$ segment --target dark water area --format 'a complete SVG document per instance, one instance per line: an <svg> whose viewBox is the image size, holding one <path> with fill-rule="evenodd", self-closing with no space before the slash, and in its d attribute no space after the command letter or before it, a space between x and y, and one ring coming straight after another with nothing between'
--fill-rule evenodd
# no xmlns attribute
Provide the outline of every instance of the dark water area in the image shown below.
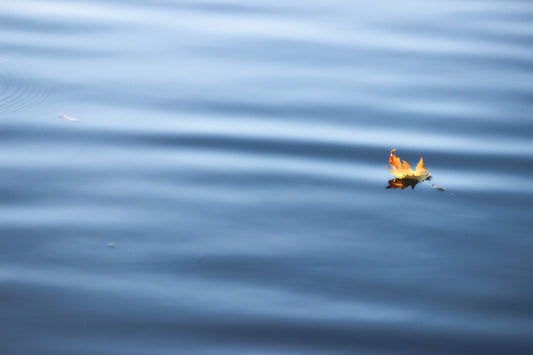
<svg viewBox="0 0 533 355"><path fill-rule="evenodd" d="M233 0L207 1L28 1L4 1L0 6L0 185L0 354L532 354L533 346L533 3L529 1L255 1ZM434 179L404 190L384 188L392 177L386 166L392 148L413 167L421 156Z"/></svg>

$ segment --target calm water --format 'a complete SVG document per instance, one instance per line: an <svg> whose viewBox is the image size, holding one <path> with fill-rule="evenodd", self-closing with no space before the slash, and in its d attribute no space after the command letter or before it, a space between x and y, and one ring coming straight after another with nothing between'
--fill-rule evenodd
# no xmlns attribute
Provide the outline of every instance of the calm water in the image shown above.
<svg viewBox="0 0 533 355"><path fill-rule="evenodd" d="M7 354L523 354L533 353L533 189L533 3L529 1L298 1L294 0L146 1L40 1L12 0L0 4L1 223L0 252L0 353ZM444 193L425 183L408 190L386 190L388 153L392 149L412 164L422 155L436 185L448 189ZM59 118L59 114L79 119L79 123Z"/></svg>

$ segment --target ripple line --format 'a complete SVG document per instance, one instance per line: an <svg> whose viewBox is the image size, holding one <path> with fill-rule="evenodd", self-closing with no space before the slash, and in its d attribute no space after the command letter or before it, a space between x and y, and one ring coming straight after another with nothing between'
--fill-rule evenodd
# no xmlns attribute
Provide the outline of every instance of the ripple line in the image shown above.
<svg viewBox="0 0 533 355"><path fill-rule="evenodd" d="M0 62L0 112L5 113L19 112L29 107L45 100L49 95L50 90L43 86L37 84L27 76L24 72L6 67L5 64Z"/></svg>

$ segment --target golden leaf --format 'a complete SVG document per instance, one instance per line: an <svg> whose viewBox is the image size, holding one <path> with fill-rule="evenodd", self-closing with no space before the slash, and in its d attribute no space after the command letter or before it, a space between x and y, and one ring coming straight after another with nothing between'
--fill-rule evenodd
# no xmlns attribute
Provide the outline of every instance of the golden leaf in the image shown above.
<svg viewBox="0 0 533 355"><path fill-rule="evenodd" d="M424 165L422 156L420 159L415 171L413 171L408 163L404 159L403 164L399 157L395 156L394 152L397 150L393 149L390 154L389 162L390 166L388 168L394 176L395 176L399 179L415 180L421 182L429 179L431 175Z"/></svg>

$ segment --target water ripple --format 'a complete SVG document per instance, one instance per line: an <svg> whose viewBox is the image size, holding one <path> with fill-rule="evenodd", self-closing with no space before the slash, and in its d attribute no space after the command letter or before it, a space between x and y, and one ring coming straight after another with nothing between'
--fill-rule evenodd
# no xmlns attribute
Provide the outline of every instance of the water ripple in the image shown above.
<svg viewBox="0 0 533 355"><path fill-rule="evenodd" d="M50 95L50 89L36 82L28 77L23 71L12 69L4 63L0 63L0 112L7 113L19 112L27 108L42 102Z"/></svg>

